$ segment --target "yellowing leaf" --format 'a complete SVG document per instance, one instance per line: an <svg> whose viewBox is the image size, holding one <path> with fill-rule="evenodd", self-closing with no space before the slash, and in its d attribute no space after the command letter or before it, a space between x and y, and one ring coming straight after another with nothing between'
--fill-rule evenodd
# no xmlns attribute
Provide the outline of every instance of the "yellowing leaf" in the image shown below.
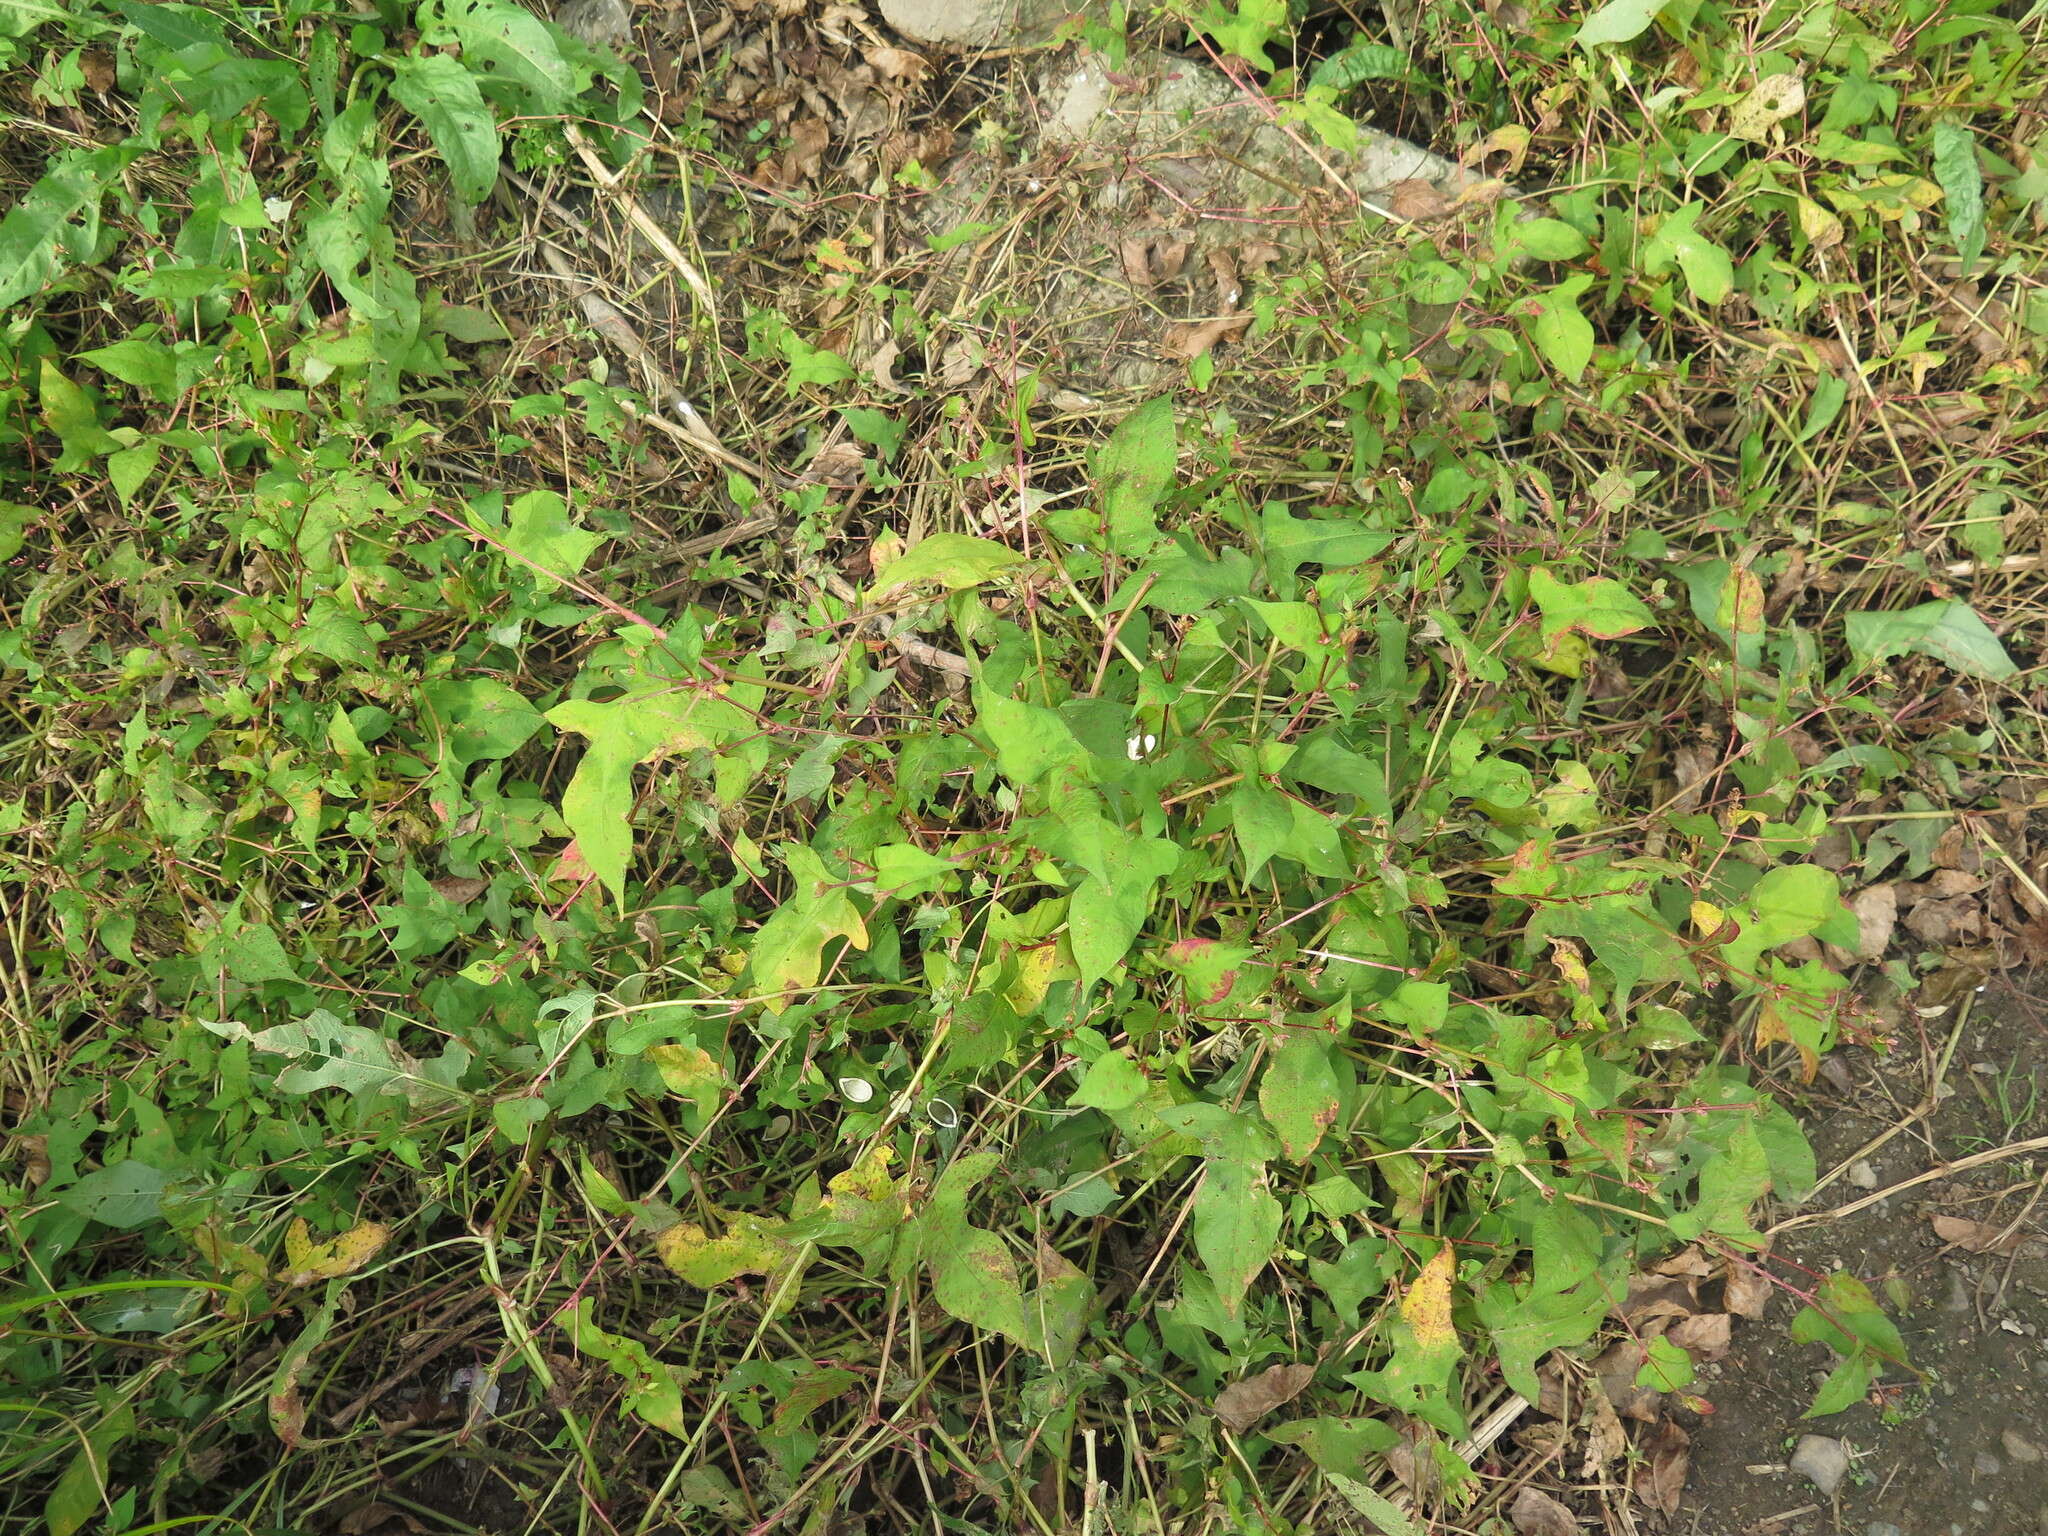
<svg viewBox="0 0 2048 1536"><path fill-rule="evenodd" d="M1696 932L1704 938L1719 932L1726 921L1726 914L1718 907L1708 902L1696 900L1690 904L1690 917Z"/></svg>
<svg viewBox="0 0 2048 1536"><path fill-rule="evenodd" d="M683 1280L704 1289L711 1289L745 1273L769 1274L792 1259L795 1251L783 1235L783 1223L733 1211L728 1217L726 1234L713 1239L700 1224L682 1223L665 1230L655 1238L656 1251L664 1263Z"/></svg>
<svg viewBox="0 0 2048 1536"><path fill-rule="evenodd" d="M353 1274L368 1264L390 1239L389 1228L377 1222L362 1222L329 1242L314 1243L304 1218L294 1218L285 1238L286 1262L279 1276L287 1285L300 1286Z"/></svg>
<svg viewBox="0 0 2048 1536"><path fill-rule="evenodd" d="M1803 82L1797 74L1783 73L1765 77L1743 98L1730 109L1727 130L1733 137L1760 142L1767 138L1772 127L1804 109L1806 98Z"/></svg>
<svg viewBox="0 0 2048 1536"><path fill-rule="evenodd" d="M835 938L845 938L854 948L866 950L869 940L864 919L845 887L847 882L830 871L816 852L798 843L785 846L784 857L796 889L757 932L752 947L753 995L762 998L769 1012L780 1013L801 992L817 985L822 972L824 947Z"/></svg>
<svg viewBox="0 0 2048 1536"><path fill-rule="evenodd" d="M649 1046L644 1054L656 1068L666 1087L679 1097L695 1101L700 1111L707 1115L716 1110L723 1096L726 1083L725 1074L719 1062L708 1052L693 1044L665 1044Z"/></svg>
<svg viewBox="0 0 2048 1536"><path fill-rule="evenodd" d="M1417 1344L1426 1350L1457 1343L1451 1317L1451 1292L1456 1260L1454 1249L1447 1242L1426 1265L1404 1295L1401 1305L1402 1316L1412 1330Z"/></svg>

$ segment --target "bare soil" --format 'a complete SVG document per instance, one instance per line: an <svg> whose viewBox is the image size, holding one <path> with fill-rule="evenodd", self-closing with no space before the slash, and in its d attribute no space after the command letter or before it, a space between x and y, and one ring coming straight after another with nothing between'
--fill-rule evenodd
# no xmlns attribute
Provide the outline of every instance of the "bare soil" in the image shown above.
<svg viewBox="0 0 2048 1536"><path fill-rule="evenodd" d="M1847 1268L1888 1301L1919 1376L1894 1369L1861 1405L1818 1421L1801 1418L1833 1360L1823 1345L1793 1345L1786 1328L1803 1301L1790 1289L1778 1290L1764 1319L1739 1325L1729 1355L1703 1370L1700 1389L1716 1411L1694 1424L1691 1475L1675 1530L1713 1536L2048 1536L2048 1187L2048 1154L2036 1151L1902 1189L1859 1210L1784 1232L1772 1250L1772 1269L1785 1286L1807 1291L1830 1271ZM1959 1159L2048 1134L2048 999L2034 982L1993 980L1975 998L1958 1034L1955 1011L1931 1018L1904 1008L1896 1049L1884 1058L1860 1049L1841 1055L1848 1072L1811 1102L1808 1125L1823 1175L1846 1163L1862 1162L1818 1192L1807 1210L1833 1211ZM1851 1457L1850 1472L1830 1498L1787 1465L1805 1433L1838 1438ZM1863 1148L1922 1104L1950 1034L1957 1039L1937 1110L1865 1156ZM1937 1235L1936 1217L1981 1224L1970 1237L1991 1250L1975 1253Z"/></svg>

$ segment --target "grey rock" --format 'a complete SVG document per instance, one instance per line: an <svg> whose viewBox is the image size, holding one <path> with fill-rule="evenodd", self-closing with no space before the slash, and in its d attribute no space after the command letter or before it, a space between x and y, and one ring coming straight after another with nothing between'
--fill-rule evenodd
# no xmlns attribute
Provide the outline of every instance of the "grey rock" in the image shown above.
<svg viewBox="0 0 2048 1536"><path fill-rule="evenodd" d="M1850 1459L1844 1443L1836 1439L1814 1435L1804 1435L1800 1440L1789 1462L1791 1471L1807 1478L1824 1496L1832 1498L1849 1471Z"/></svg>
<svg viewBox="0 0 2048 1536"><path fill-rule="evenodd" d="M2003 1466L1998 1458L1987 1452L1978 1451L1973 1459L1973 1472L1977 1477L1997 1477L2004 1471Z"/></svg>
<svg viewBox="0 0 2048 1536"><path fill-rule="evenodd" d="M1846 1174L1847 1181L1855 1187L1866 1190L1876 1189L1879 1181L1877 1172L1868 1160L1858 1160L1850 1164Z"/></svg>
<svg viewBox="0 0 2048 1536"><path fill-rule="evenodd" d="M563 30L582 41L595 47L619 49L632 37L632 16L627 0L565 0L555 11L554 20Z"/></svg>
<svg viewBox="0 0 2048 1536"><path fill-rule="evenodd" d="M1902 1529L1896 1524L1886 1521L1873 1521L1868 1524L1865 1531L1865 1536L1904 1536Z"/></svg>
<svg viewBox="0 0 2048 1536"><path fill-rule="evenodd" d="M2043 1452L2041 1448L2013 1430L2009 1429L2002 1432L2001 1441L2006 1454L2013 1462L2028 1465L2039 1464L2043 1459Z"/></svg>
<svg viewBox="0 0 2048 1536"><path fill-rule="evenodd" d="M887 23L909 41L933 47L966 48L1030 44L1047 40L1073 8L1059 0L881 0L880 10Z"/></svg>

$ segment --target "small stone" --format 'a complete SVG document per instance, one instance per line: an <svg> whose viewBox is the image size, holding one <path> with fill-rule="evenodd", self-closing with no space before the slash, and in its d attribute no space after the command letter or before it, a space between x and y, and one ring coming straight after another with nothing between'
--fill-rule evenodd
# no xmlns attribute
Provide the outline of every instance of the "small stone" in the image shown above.
<svg viewBox="0 0 2048 1536"><path fill-rule="evenodd" d="M1960 1269L1951 1267L1947 1273L1946 1290L1942 1304L1944 1310L1953 1313L1969 1313L1972 1309L1972 1300L1969 1288Z"/></svg>
<svg viewBox="0 0 2048 1536"><path fill-rule="evenodd" d="M1866 1527L1865 1536L1904 1536L1902 1529L1896 1524L1886 1521L1873 1521Z"/></svg>
<svg viewBox="0 0 2048 1536"><path fill-rule="evenodd" d="M1833 1497L1849 1470L1850 1459L1842 1440L1806 1434L1800 1440L1789 1462L1790 1470L1807 1478L1824 1496Z"/></svg>
<svg viewBox="0 0 2048 1536"><path fill-rule="evenodd" d="M555 21L564 31L590 45L615 49L629 40L632 34L632 13L626 0L564 0L555 13Z"/></svg>
<svg viewBox="0 0 2048 1536"><path fill-rule="evenodd" d="M2014 1462L2031 1465L2040 1463L2043 1459L2042 1449L2013 1430L2008 1429L2002 1432L2002 1445L2008 1457Z"/></svg>
<svg viewBox="0 0 2048 1536"><path fill-rule="evenodd" d="M1977 1477L1998 1477L2003 1471L2003 1466L1996 1457L1987 1452L1980 1451L1974 1456L1973 1471Z"/></svg>
<svg viewBox="0 0 2048 1536"><path fill-rule="evenodd" d="M1858 1160L1850 1164L1846 1174L1846 1179L1851 1185L1864 1190L1876 1189L1879 1175L1868 1160Z"/></svg>

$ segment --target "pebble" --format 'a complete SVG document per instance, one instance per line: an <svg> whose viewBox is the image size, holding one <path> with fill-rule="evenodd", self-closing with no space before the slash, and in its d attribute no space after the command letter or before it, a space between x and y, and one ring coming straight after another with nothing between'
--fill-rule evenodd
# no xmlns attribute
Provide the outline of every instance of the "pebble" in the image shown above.
<svg viewBox="0 0 2048 1536"><path fill-rule="evenodd" d="M1987 1452L1979 1451L1974 1457L1973 1470L1975 1475L1981 1477L1998 1477L2003 1471L2003 1467L1998 1458Z"/></svg>
<svg viewBox="0 0 2048 1536"><path fill-rule="evenodd" d="M1849 1471L1850 1460L1843 1443L1838 1439L1806 1434L1800 1440L1789 1462L1790 1470L1808 1479L1824 1496L1832 1497Z"/></svg>
<svg viewBox="0 0 2048 1536"><path fill-rule="evenodd" d="M2003 1447L2008 1457L2014 1462L2031 1465L2040 1463L2044 1457L2040 1447L2008 1428L2001 1435Z"/></svg>
<svg viewBox="0 0 2048 1536"><path fill-rule="evenodd" d="M1878 1175L1871 1163L1866 1160L1858 1160L1850 1164L1846 1174L1846 1180L1853 1186L1866 1190L1876 1189L1878 1182Z"/></svg>
<svg viewBox="0 0 2048 1536"><path fill-rule="evenodd" d="M1873 1521L1866 1527L1865 1536L1904 1536L1902 1529L1896 1524L1886 1521Z"/></svg>
<svg viewBox="0 0 2048 1536"><path fill-rule="evenodd" d="M1953 1313L1969 1313L1972 1309L1972 1297L1968 1286L1960 1269L1952 1267L1947 1271L1946 1292L1942 1303L1944 1310Z"/></svg>

